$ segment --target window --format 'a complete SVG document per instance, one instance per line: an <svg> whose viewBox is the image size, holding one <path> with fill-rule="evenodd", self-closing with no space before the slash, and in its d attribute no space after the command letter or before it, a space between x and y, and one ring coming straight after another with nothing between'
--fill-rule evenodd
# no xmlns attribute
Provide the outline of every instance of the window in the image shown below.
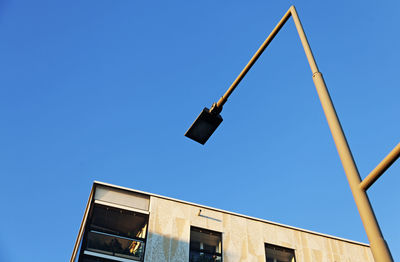
<svg viewBox="0 0 400 262"><path fill-rule="evenodd" d="M294 250L292 249L282 247L270 244L265 244L266 256L266 261L269 262L295 262L295 257Z"/></svg>
<svg viewBox="0 0 400 262"><path fill-rule="evenodd" d="M190 245L189 262L222 262L222 235L221 233L195 227L191 227L190 240Z"/></svg>
<svg viewBox="0 0 400 262"><path fill-rule="evenodd" d="M86 229L81 251L80 262L103 261L143 261L147 227L148 221L148 215L126 210L103 205L95 204L89 215L88 225Z"/></svg>

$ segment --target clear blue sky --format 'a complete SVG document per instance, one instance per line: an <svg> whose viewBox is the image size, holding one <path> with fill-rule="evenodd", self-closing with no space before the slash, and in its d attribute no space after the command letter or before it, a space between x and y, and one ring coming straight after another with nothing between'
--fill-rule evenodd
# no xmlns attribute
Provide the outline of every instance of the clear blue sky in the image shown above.
<svg viewBox="0 0 400 262"><path fill-rule="evenodd" d="M156 1L116 0L56 1L51 0L23 1L1 0L0 5L0 170L1 179L0 261L67 261L71 254L92 183L97 180L185 200L358 241L368 242L313 84L310 70L292 20L287 24L228 101L222 113L224 121L206 145L202 146L184 137L184 133L204 106L208 107L221 96L291 4L295 4L321 71L324 75L362 177L366 176L400 140L400 90L398 80L400 66L399 1ZM385 237L396 260L400 260L400 163L396 163L368 192Z"/></svg>

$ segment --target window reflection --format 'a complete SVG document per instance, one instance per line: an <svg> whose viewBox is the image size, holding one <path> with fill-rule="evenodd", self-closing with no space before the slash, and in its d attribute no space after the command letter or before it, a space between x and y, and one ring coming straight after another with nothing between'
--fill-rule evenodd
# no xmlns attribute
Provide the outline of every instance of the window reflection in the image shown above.
<svg viewBox="0 0 400 262"><path fill-rule="evenodd" d="M114 256L129 258L138 260L142 260L144 252L144 243L140 241L124 238L117 237L110 235L105 234L98 232L92 231L88 234L86 250Z"/></svg>

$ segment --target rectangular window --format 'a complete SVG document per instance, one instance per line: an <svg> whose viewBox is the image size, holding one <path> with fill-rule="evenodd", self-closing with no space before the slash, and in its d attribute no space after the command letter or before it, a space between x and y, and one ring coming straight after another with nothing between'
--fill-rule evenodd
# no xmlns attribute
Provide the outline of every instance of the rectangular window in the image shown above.
<svg viewBox="0 0 400 262"><path fill-rule="evenodd" d="M295 262L295 257L294 250L292 249L287 248L274 245L270 244L265 244L266 257L266 261L269 262Z"/></svg>
<svg viewBox="0 0 400 262"><path fill-rule="evenodd" d="M143 261L146 238L148 219L148 215L113 207L97 204L95 204L92 209L89 215L88 226L86 227L84 239L82 246L80 261L84 262L89 261Z"/></svg>
<svg viewBox="0 0 400 262"><path fill-rule="evenodd" d="M189 262L222 262L222 235L221 233L195 227L191 227L190 240L190 245Z"/></svg>

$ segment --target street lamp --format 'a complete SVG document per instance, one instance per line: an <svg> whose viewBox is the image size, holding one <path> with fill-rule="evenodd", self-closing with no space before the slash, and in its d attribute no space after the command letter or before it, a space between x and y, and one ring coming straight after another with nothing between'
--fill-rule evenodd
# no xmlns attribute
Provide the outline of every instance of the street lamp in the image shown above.
<svg viewBox="0 0 400 262"><path fill-rule="evenodd" d="M328 123L346 175L356 204L368 238L374 259L378 262L394 262L387 244L383 237L368 197L366 191L397 159L400 155L400 143L396 146L368 176L362 181L337 115L322 75L318 68L296 10L294 6L291 6L270 34L226 92L210 109L205 108L184 135L202 144L204 144L222 121L220 114L223 106L230 95L266 48L277 34L289 18L292 17L311 68L314 83Z"/></svg>
<svg viewBox="0 0 400 262"><path fill-rule="evenodd" d="M220 110L216 110L216 103L210 108L212 109L204 108L203 110L190 127L184 135L204 145L209 138L223 120L219 113L220 113Z"/></svg>

